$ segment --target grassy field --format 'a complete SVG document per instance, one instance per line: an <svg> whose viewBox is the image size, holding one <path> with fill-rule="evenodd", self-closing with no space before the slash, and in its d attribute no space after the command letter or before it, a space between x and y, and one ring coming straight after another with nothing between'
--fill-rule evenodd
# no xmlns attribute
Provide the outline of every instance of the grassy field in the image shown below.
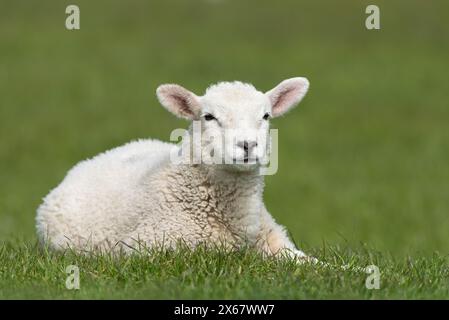
<svg viewBox="0 0 449 320"><path fill-rule="evenodd" d="M80 256L68 251L65 255L56 255L45 251L38 253L36 247L11 245L0 249L2 284L0 298L45 298L144 299L342 299L359 299L363 298L382 299L386 298L407 299L447 299L449 271L447 267L447 259L436 254L429 258L406 259L397 261L379 252L362 248L357 251L335 247L326 247L321 250L310 251L330 266L304 265L299 266L290 260L282 259L265 259L249 249L231 253L203 248L195 250L181 249L175 252L153 250L129 257L115 257L105 254L88 257ZM355 269L359 266L373 265L378 266L381 272L379 285L381 289L368 289L365 285L368 274ZM67 280L66 266L75 265L79 268L80 276L79 290L68 290L65 285ZM342 262L349 266L349 271L341 268Z"/></svg>
<svg viewBox="0 0 449 320"><path fill-rule="evenodd" d="M169 0L165 1L76 1L81 11L81 30L65 30L65 7L73 2L49 1L2 0L0 21L0 298L334 298L449 298L449 80L449 28L449 3L445 1L375 1L381 9L381 30L367 31L364 26L366 1ZM332 268L302 266L280 261L263 261L250 250L229 255L208 251L165 253L116 259L106 256L87 258L68 253L62 256L37 250L34 223L35 210L44 195L62 179L68 169L80 160L133 139L149 137L167 140L172 129L186 126L163 109L156 100L155 89L161 83L176 82L200 94L212 82L236 79L251 82L261 90L268 90L282 80L293 76L306 76L312 82L309 94L298 108L273 124L279 131L279 172L266 179L265 197L268 209L281 224L286 225L298 245L330 264L378 265L382 273L381 290L366 290L365 285L366 274ZM64 289L65 266L77 263L82 273L81 290L74 292Z"/></svg>

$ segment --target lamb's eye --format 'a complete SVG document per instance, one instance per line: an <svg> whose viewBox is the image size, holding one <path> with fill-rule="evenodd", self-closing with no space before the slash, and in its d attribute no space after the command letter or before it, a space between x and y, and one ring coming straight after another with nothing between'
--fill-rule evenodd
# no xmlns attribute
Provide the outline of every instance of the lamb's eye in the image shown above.
<svg viewBox="0 0 449 320"><path fill-rule="evenodd" d="M205 120L208 121L216 120L216 119L213 115L209 114L206 114L204 117Z"/></svg>
<svg viewBox="0 0 449 320"><path fill-rule="evenodd" d="M268 120L270 118L270 114L269 113L265 113L263 117L264 120Z"/></svg>

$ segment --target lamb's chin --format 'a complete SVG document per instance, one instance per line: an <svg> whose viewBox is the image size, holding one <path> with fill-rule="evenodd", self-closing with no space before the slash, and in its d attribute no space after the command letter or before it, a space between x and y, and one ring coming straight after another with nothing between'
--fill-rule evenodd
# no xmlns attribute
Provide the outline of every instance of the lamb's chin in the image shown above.
<svg viewBox="0 0 449 320"><path fill-rule="evenodd" d="M226 164L222 165L222 168L227 171L236 172L251 172L256 171L258 170L260 166L258 162L254 161L253 162L247 163L240 163Z"/></svg>

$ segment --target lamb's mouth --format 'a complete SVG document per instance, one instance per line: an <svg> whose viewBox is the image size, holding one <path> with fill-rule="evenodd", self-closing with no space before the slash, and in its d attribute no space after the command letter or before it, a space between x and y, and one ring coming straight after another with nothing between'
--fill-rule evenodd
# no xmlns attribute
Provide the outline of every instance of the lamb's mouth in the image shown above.
<svg viewBox="0 0 449 320"><path fill-rule="evenodd" d="M233 164L256 164L258 162L258 158L257 157L255 158L244 157L243 159L239 159L235 158L231 159L233 160Z"/></svg>

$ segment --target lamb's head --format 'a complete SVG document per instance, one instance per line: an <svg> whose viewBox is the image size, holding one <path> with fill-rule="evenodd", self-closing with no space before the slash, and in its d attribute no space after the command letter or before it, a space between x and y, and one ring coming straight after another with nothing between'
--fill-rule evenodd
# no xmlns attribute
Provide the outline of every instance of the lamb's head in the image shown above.
<svg viewBox="0 0 449 320"><path fill-rule="evenodd" d="M194 121L193 129L199 131L200 139L199 147L202 163L225 164L226 168L233 170L252 170L257 169L259 165L267 160L270 141L269 136L269 119L280 116L299 103L308 90L309 83L306 78L298 77L285 80L272 89L265 93L258 91L250 84L239 82L220 82L209 87L203 96L198 96L186 89L176 84L165 84L158 87L157 92L158 99L164 107L177 116Z"/></svg>

